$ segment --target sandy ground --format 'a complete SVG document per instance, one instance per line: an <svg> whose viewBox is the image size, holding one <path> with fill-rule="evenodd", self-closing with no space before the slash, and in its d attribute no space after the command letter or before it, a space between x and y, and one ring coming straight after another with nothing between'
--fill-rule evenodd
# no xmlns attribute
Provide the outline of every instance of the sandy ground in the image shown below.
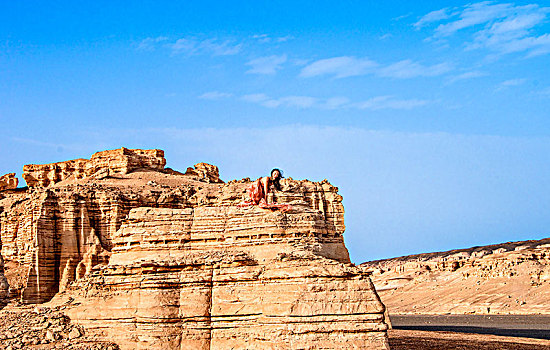
<svg viewBox="0 0 550 350"><path fill-rule="evenodd" d="M505 336L534 338L550 340L550 315L390 315L390 319L394 328L399 329L430 331L445 331L467 333L487 334Z"/></svg>
<svg viewBox="0 0 550 350"><path fill-rule="evenodd" d="M523 350L539 350L550 349L550 341L546 340L526 338L497 336L493 335L471 334L433 331L407 330L393 329L388 331L391 350L460 350L502 350L506 349Z"/></svg>

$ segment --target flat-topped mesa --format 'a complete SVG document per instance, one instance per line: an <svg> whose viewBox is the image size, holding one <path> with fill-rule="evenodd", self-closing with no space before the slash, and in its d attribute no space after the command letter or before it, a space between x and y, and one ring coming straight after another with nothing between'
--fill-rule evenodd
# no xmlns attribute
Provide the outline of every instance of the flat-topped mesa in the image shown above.
<svg viewBox="0 0 550 350"><path fill-rule="evenodd" d="M16 173L10 173L2 176L0 176L0 191L8 190L17 188L18 183L18 179L15 177Z"/></svg>
<svg viewBox="0 0 550 350"><path fill-rule="evenodd" d="M166 163L164 156L164 151L156 149L147 150L133 149L123 148L98 152L92 155L91 159L78 159L55 163L47 164L30 164L23 167L24 172L22 176L30 187L47 187L64 180L71 178L76 180L91 177L95 177L100 178L120 174L124 175L138 169L149 169L157 171L162 171Z"/></svg>
<svg viewBox="0 0 550 350"><path fill-rule="evenodd" d="M96 153L92 158L57 163L33 178L38 183L32 191L3 191L6 196L0 200L0 235L11 297L19 297L25 303L66 303L71 298L78 300L67 309L68 315L98 337L115 341L124 349L192 349L207 350L235 348L262 349L329 349L352 348L387 349L386 324L384 320L384 308L367 274L350 263L349 255L344 243L344 210L338 189L327 181L317 182L287 178L281 181L282 189L271 194L268 200L291 205L289 212L240 205L247 197L247 189L252 182L246 179L222 183L216 166L200 163L184 174L164 168L165 162L162 151L120 150ZM0 279L0 298L6 292ZM72 176L79 181L61 181Z"/></svg>
<svg viewBox="0 0 550 350"><path fill-rule="evenodd" d="M108 155L138 155L128 158L129 169L137 168L131 172L110 177L85 177L79 180L58 182L55 186L36 187L31 191L9 192L4 199L0 199L0 223L1 253L9 266L25 273L18 279L10 271L7 275L12 294L26 303L41 303L47 301L81 275L86 275L97 262L110 255L114 244L120 249L125 249L120 242L114 243L113 238L132 209L146 207L191 211L191 215L180 215L173 223L184 222L193 223L192 239L187 244L196 247L195 240L216 247L239 245L243 241L250 241L250 246L262 247L264 237L272 238L282 246L296 239L308 242L311 251L344 262L349 262L349 256L343 243L344 211L338 189L326 181L318 183L305 180L283 179L281 191L277 191L274 198L280 203L292 203L295 213L284 214L275 211L277 219L266 226L266 211L262 210L252 215L244 207L237 212L235 206L245 200L250 180L231 181L225 184L219 180L217 167L201 162L186 175L173 170L153 171L143 165L163 167L164 159L159 163L134 161L144 154L159 158L163 151L120 150L97 153L93 159L103 159L104 169L115 168L104 159L114 159ZM59 169L69 169L64 173L78 174L75 164L92 162L84 159L57 163ZM144 210L136 210L135 217ZM229 215L234 215L234 219L228 220ZM134 240L136 236L123 239ZM127 254L136 254L133 249Z"/></svg>

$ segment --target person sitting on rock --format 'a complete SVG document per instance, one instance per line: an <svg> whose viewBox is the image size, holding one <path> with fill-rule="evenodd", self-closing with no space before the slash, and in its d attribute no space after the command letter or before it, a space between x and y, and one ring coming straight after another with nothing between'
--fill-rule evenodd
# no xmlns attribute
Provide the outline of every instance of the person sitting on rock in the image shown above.
<svg viewBox="0 0 550 350"><path fill-rule="evenodd" d="M271 171L270 176L261 177L252 183L249 187L247 193L248 193L249 201L244 202L241 206L256 205L265 209L280 209L283 211L287 211L291 209L291 206L287 204L278 204L274 203L268 204L268 195L271 191L271 186L280 192L281 188L280 179L284 177L280 169L275 168Z"/></svg>

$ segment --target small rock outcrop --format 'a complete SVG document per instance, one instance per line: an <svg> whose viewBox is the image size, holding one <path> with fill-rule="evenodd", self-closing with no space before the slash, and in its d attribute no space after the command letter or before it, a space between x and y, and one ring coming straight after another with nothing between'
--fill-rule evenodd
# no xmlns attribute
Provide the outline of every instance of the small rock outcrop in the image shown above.
<svg viewBox="0 0 550 350"><path fill-rule="evenodd" d="M25 303L46 303L51 306L68 305L63 312L95 339L110 339L124 349L220 349L237 348L260 349L329 349L352 348L388 349L384 309L367 273L352 264L343 240L344 222L342 198L329 182L282 179L282 190L271 194L270 201L287 204L293 208L285 212L238 205L245 200L250 179L226 182L220 180L218 167L201 162L183 174L166 168L162 152L123 149L97 153L88 160L79 160L25 168L30 189L11 193L0 201L0 235L10 297Z"/></svg>
<svg viewBox="0 0 550 350"><path fill-rule="evenodd" d="M0 176L0 191L8 190L17 188L18 184L18 179L14 176L17 174L13 173L9 173L2 176Z"/></svg>
<svg viewBox="0 0 550 350"><path fill-rule="evenodd" d="M151 150L128 149L123 147L119 149L100 152L95 153L90 159L78 159L55 163L39 165L33 164L23 166L23 177L29 187L47 187L69 178L76 179L82 179L88 177L102 178L119 174L124 175L129 173L137 169L163 170L166 163L163 151L155 149Z"/></svg>
<svg viewBox="0 0 550 350"><path fill-rule="evenodd" d="M194 168L188 167L185 175L195 176L197 180L204 181L212 183L223 183L219 176L219 172L218 167L210 164L204 163L197 163Z"/></svg>
<svg viewBox="0 0 550 350"><path fill-rule="evenodd" d="M362 263L359 267L372 274L372 278L384 303L392 314L550 314L548 302L550 295L550 238L541 240L513 242L444 252L428 253Z"/></svg>
<svg viewBox="0 0 550 350"><path fill-rule="evenodd" d="M119 348L116 344L110 341L98 341L89 337L81 326L75 324L62 312L67 306L62 306L53 308L45 307L24 307L11 304L1 310L0 311L0 342L3 350L28 349L47 349L52 350L56 349L75 350L118 350Z"/></svg>

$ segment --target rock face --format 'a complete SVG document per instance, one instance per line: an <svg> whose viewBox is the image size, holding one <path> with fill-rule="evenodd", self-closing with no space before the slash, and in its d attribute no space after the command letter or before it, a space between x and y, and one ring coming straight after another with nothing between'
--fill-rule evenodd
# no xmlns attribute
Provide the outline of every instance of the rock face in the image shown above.
<svg viewBox="0 0 550 350"><path fill-rule="evenodd" d="M363 263L359 266L372 274L372 278L383 301L391 314L472 314L550 314L550 307L548 303L550 296L550 238L537 241L523 241L444 252L415 255Z"/></svg>
<svg viewBox="0 0 550 350"><path fill-rule="evenodd" d="M219 177L219 171L217 166L212 165L205 163L197 163L194 168L188 167L185 175L193 176L198 180L215 183L224 183Z"/></svg>
<svg viewBox="0 0 550 350"><path fill-rule="evenodd" d="M17 188L18 183L18 179L15 177L16 173L9 173L0 177L0 191L8 190Z"/></svg>
<svg viewBox="0 0 550 350"><path fill-rule="evenodd" d="M0 234L11 296L27 303L67 304L67 300L77 300L64 311L98 340L110 339L127 349L220 349L237 348L260 349L329 349L352 348L387 349L385 310L367 274L352 264L343 241L344 225L342 199L336 188L326 181L320 183L283 179L281 191L276 191L272 199L279 203L292 204L292 210L285 212L238 206L244 199L251 180L221 182L217 167L201 162L184 174L164 168L163 152L123 149L96 153L90 160L79 160L25 168L30 190L11 193L0 201Z"/></svg>
<svg viewBox="0 0 550 350"><path fill-rule="evenodd" d="M90 159L79 159L56 163L40 165L33 164L24 166L22 176L30 187L46 187L69 178L78 179L95 176L100 178L120 174L122 175L127 174L137 169L142 169L163 170L166 163L164 156L164 151L155 149L151 150L128 149L123 147L119 149L100 152L95 153Z"/></svg>

